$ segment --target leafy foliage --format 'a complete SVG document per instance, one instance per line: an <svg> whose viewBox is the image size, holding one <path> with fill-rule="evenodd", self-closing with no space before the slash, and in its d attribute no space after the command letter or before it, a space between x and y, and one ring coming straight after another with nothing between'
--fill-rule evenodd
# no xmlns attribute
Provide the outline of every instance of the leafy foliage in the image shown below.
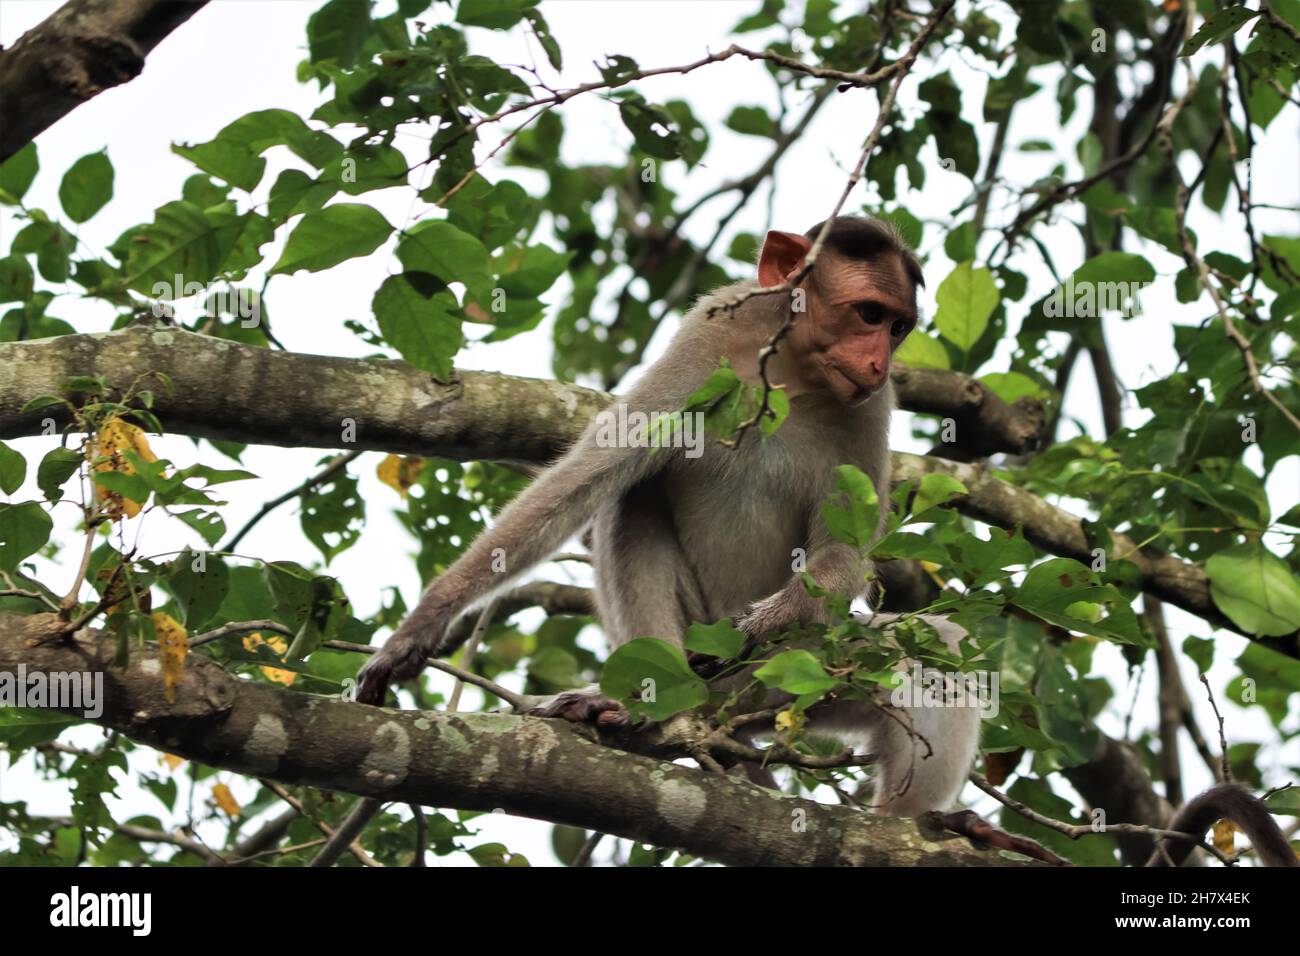
<svg viewBox="0 0 1300 956"><path fill-rule="evenodd" d="M0 202L17 226L0 258L0 342L40 339L79 331L58 313L60 296L83 296L125 326L150 310L214 337L269 348L272 276L322 272L371 255L389 258L366 321L347 324L367 346L450 382L466 342L531 337L549 316L554 375L612 387L640 362L660 325L704 292L751 272L759 237L722 224L710 236L692 182L718 136L742 135L760 160L718 190L746 205L833 90L781 58L852 73L897 61L922 24L829 0L763 0L733 31L756 50L784 108L772 110L743 88L714 129L683 99L659 101L642 65L614 52L577 86L543 86L541 73L478 54L485 31L524 31L557 71L564 50L536 0L461 0L453 6L406 0L382 17L368 0L328 0L311 17L298 79L321 90L310 117L272 107L235 119L205 142L172 147L196 169L179 192L99 253L77 236L115 196L109 151L89 152L65 170L42 169L34 143L0 164ZM1256 228L1251 211L1267 189L1245 167L1270 125L1298 102L1300 2L1201 2L1199 24L1183 44L1185 4L1016 0L1009 5L975 2L944 23L913 69L918 103L891 117L867 166L870 196L847 207L890 219L933 265L940 250L953 265L937 284L933 326L913 333L897 356L911 367L968 372L1008 403L1034 397L1060 410L1081 350L1100 361L1153 283L1185 305L1170 322L1178 366L1154 373L1130 392L1137 407L1103 434L1081 433L994 466L1007 482L1087 510L1099 554L1110 550L1108 529L1205 570L1215 607L1246 636L1293 639L1300 622L1300 510L1277 508L1267 485L1299 455L1300 236ZM816 754L804 716L821 699L874 699L906 662L1000 678L1000 710L985 721L982 749L1020 802L1064 822L1087 822L1062 785L1062 773L1093 756L1101 716L1119 692L1094 659L1113 647L1134 667L1150 660L1159 636L1138 612L1140 574L1123 556L1091 565L1050 554L1020 528L987 527L950 507L968 488L938 473L882 494L862 472L843 466L821 513L833 535L881 560L914 559L937 586L933 605L975 634L977 647L955 655L918 613L887 636L803 576L811 598L829 604L835 624L809 626L753 649L729 621L696 623L681 649L647 634L601 662L579 639L588 617L554 615L535 628L494 620L471 667L488 678L522 673L526 692L549 693L593 681L651 720L706 706L722 717L745 712L745 695L723 693L691 666L700 656L716 658L724 675L766 656L753 681L789 697L775 724L781 745ZM240 553L228 542L219 484L256 478L246 471L155 459L148 438L168 428L150 409L170 383L156 375L117 395L96 379L70 381L59 395L31 395L28 410L58 409L72 424L34 451L0 444L0 610L45 613L59 599L37 580L38 560L94 546L72 610L116 635L124 657L146 642L211 659L251 681L291 684L293 692L340 693L362 659L329 643L367 643L406 611L397 592L372 616L356 617L343 581L323 569L367 534L367 507L349 460L297 488L303 535L319 550L323 567ZM178 767L156 773L141 747L115 735L91 755L50 750L71 719L0 707L0 743L73 785L72 821L40 821L21 802L0 804L5 863L195 864L192 850L146 848L116 831L104 797L130 772L174 815ZM447 568L525 480L499 465L395 458L378 465L426 580ZM1173 647L1203 673L1242 646L1223 697L1263 712L1278 739L1231 748L1234 773L1258 781L1294 733L1300 664L1266 645L1225 638L1208 624ZM366 830L365 848L385 865L409 863L418 828L430 853L469 850L480 866L528 863L499 843L474 845L473 813L425 813L423 822L384 812ZM790 402L780 388L763 397L724 364L687 403L723 439L756 417L764 440L777 439ZM568 149L567 101L599 97L623 136L621 162L592 162ZM240 807L211 768L185 766L234 846L278 797L260 786ZM1005 142L1012 117L1053 108L1062 131L1083 107L1098 111L1076 142ZM1082 864L1116 863L1111 836L1075 841L1007 812L1002 822ZM966 196L943 223L920 218L900 201L907 193L948 188ZM1186 228L1186 197L1227 224L1235 206L1246 225L1236 244ZM1054 164L1041 179L1020 183L999 173L997 154L1014 148ZM178 553L151 553L144 522L178 521L192 544ZM941 50L957 48L991 77L982 98L955 78ZM348 806L334 794L301 790L306 817L337 826ZM802 792L849 781L845 768L793 773L786 785ZM29 187L42 175L59 177L59 214L28 204ZM371 203L389 188L411 194L411 217L392 223ZM1078 235L1079 254L1058 263L1046 243L1053 229ZM942 446L944 423L918 415L914 435ZM309 845L319 833L304 819L287 830L284 846ZM668 852L635 846L628 865L661 865ZM1149 733L1131 742L1157 772L1156 743ZM275 625L195 641L239 621ZM419 156L397 147L412 129L426 134ZM575 833L559 829L556 852L576 858ZM411 691L418 707L436 707L442 698L422 685ZM313 852L297 848L268 861L300 866ZM1170 116L1168 155L1153 132L1162 114ZM214 441L200 451L239 456L241 446ZM295 163L267 182L268 155ZM1196 87L1160 85L1186 67ZM1296 813L1294 799L1277 794L1275 812ZM12 499L30 477L40 495ZM1115 90L1137 91L1120 112ZM121 821L161 830L158 818Z"/></svg>

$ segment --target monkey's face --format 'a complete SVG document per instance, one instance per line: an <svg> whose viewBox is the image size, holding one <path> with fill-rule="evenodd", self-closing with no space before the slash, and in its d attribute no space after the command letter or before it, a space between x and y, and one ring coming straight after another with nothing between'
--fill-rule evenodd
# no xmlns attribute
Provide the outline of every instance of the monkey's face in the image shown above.
<svg viewBox="0 0 1300 956"><path fill-rule="evenodd" d="M858 406L882 389L889 376L893 352L916 325L915 291L897 255L886 254L867 261L854 261L833 254L820 264L814 281L807 283L807 315L804 321L797 321L792 332L793 357L803 356L803 379L827 391L844 406Z"/></svg>

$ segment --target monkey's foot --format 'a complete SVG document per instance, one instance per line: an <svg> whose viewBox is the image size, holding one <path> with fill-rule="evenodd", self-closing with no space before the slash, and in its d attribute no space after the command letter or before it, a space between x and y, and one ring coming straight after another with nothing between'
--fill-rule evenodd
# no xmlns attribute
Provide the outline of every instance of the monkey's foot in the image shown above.
<svg viewBox="0 0 1300 956"><path fill-rule="evenodd" d="M614 729L628 726L632 718L623 704L599 693L586 690L574 690L560 693L527 711L528 715L552 718L560 718L576 723L588 723L602 729Z"/></svg>

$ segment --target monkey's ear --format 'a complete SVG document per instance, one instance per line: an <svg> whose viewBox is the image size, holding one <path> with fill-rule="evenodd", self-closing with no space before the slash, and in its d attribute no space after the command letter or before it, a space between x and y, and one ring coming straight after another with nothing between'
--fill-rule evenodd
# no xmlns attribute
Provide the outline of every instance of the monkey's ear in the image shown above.
<svg viewBox="0 0 1300 956"><path fill-rule="evenodd" d="M781 284L801 266L804 258L811 248L810 240L800 235L778 231L768 231L759 257L758 274L760 286L767 287Z"/></svg>

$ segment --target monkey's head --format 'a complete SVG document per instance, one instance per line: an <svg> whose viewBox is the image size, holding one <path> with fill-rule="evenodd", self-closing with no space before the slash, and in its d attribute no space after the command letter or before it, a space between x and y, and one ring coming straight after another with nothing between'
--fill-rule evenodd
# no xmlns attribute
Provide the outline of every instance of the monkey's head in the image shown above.
<svg viewBox="0 0 1300 956"><path fill-rule="evenodd" d="M917 323L917 289L925 284L916 256L891 225L870 218L836 217L813 269L791 296L791 308L798 312L785 349L796 373L807 388L828 393L845 406L858 406L878 392L888 380L893 352ZM757 268L761 287L780 285L798 272L823 225L819 223L803 235L776 231L767 233Z"/></svg>

